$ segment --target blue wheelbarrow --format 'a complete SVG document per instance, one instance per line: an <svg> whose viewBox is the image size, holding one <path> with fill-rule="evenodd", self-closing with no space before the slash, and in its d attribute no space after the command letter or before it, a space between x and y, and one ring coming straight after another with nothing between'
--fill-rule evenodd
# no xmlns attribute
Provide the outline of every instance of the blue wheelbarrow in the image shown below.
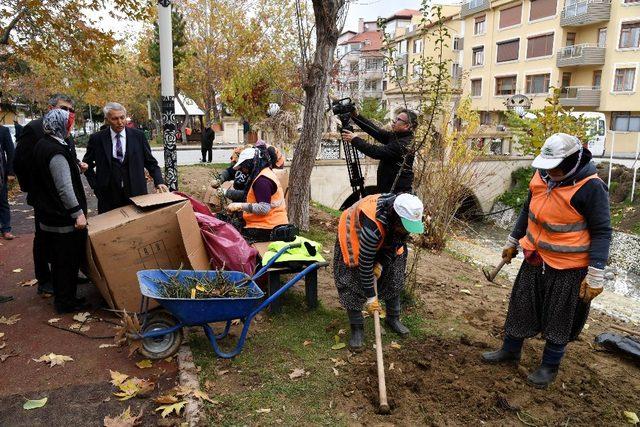
<svg viewBox="0 0 640 427"><path fill-rule="evenodd" d="M307 274L329 264L325 262L314 262L297 274L277 291L266 299L264 293L254 281L264 275L280 256L290 248L300 246L300 244L292 244L284 247L252 276L241 272L227 271L222 272L212 271L155 270L142 270L137 273L142 299L141 305L142 321L141 331L128 337L142 341L141 354L149 359L161 359L169 357L176 353L183 339L182 328L186 326L202 326L214 350L220 358L233 358L242 351L252 319L261 311L267 307ZM160 296L157 280L165 280L168 276L175 277L183 283L186 277L203 278L201 277L214 278L219 274L224 274L227 280L236 283L237 287L248 287L247 296L242 298L224 298L190 299L167 298ZM232 322L237 319L244 323L242 331L234 349L229 352L222 351L217 342L228 335ZM223 333L215 334L209 323L226 322ZM148 307L151 299L155 300L164 308L150 312Z"/></svg>

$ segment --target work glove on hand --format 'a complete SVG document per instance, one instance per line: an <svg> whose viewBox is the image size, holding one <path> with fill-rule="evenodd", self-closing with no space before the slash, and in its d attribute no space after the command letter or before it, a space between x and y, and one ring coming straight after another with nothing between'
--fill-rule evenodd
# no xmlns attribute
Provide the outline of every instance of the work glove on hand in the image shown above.
<svg viewBox="0 0 640 427"><path fill-rule="evenodd" d="M508 236L507 241L502 251L502 259L508 264L510 264L512 259L517 255L519 243L518 240L511 236Z"/></svg>
<svg viewBox="0 0 640 427"><path fill-rule="evenodd" d="M373 273L376 280L379 280L381 276L383 267L382 266L380 263L375 263L373 269Z"/></svg>
<svg viewBox="0 0 640 427"><path fill-rule="evenodd" d="M382 308L378 299L377 296L373 296L375 297L368 298L365 305L365 311L367 311L371 316L376 311L380 313L382 312Z"/></svg>
<svg viewBox="0 0 640 427"><path fill-rule="evenodd" d="M228 212L236 212L243 211L246 204L247 203L243 203L231 202L233 203L229 203L226 208Z"/></svg>
<svg viewBox="0 0 640 427"><path fill-rule="evenodd" d="M584 302L585 304L590 302L594 298L600 294L603 290L604 280L605 280L604 273L605 273L604 269L600 269L589 266L587 276L583 280L580 287L579 296Z"/></svg>
<svg viewBox="0 0 640 427"><path fill-rule="evenodd" d="M220 187L222 183L221 180L217 179L214 179L210 184L212 188L216 189Z"/></svg>

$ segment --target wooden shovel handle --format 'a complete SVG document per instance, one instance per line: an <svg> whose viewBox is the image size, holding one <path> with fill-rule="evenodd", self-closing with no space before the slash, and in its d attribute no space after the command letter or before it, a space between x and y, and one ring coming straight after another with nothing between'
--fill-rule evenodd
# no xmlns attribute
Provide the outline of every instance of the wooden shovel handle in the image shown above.
<svg viewBox="0 0 640 427"><path fill-rule="evenodd" d="M380 412L384 414L389 413L389 406L387 398L386 383L384 366L381 335L380 316L379 311L374 311L374 325L375 333L376 353L379 396L379 404Z"/></svg>

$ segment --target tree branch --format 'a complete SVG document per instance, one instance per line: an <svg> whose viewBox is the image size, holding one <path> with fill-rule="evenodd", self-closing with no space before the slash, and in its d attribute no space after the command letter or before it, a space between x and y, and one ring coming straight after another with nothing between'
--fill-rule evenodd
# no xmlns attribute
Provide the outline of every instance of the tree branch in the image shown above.
<svg viewBox="0 0 640 427"><path fill-rule="evenodd" d="M9 45L10 34L22 17L26 15L29 11L27 7L24 7L18 12L16 16L12 19L4 30L4 34L0 40L0 45Z"/></svg>

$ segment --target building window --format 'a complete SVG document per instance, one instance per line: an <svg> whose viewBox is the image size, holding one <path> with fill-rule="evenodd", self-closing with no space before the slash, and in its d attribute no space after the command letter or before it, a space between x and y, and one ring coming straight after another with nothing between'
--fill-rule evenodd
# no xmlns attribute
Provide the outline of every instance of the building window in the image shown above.
<svg viewBox="0 0 640 427"><path fill-rule="evenodd" d="M472 66L480 66L484 65L484 46L480 46L478 47L474 47L472 50Z"/></svg>
<svg viewBox="0 0 640 427"><path fill-rule="evenodd" d="M509 61L518 60L519 54L519 38L514 40L506 41L497 43L497 62L504 62Z"/></svg>
<svg viewBox="0 0 640 427"><path fill-rule="evenodd" d="M487 111L481 111L480 114L480 124L483 125L491 125L492 123L491 116L491 112Z"/></svg>
<svg viewBox="0 0 640 427"><path fill-rule="evenodd" d="M382 68L382 62L380 59L374 58L366 58L365 61L365 67L367 71L380 71Z"/></svg>
<svg viewBox="0 0 640 427"><path fill-rule="evenodd" d="M606 45L607 28L600 28L598 31L598 47L604 48Z"/></svg>
<svg viewBox="0 0 640 427"><path fill-rule="evenodd" d="M547 17L552 16L556 14L557 0L531 0L529 21L533 21Z"/></svg>
<svg viewBox="0 0 640 427"><path fill-rule="evenodd" d="M414 79L418 79L421 77L422 73L422 67L420 64L416 64L414 65L413 66L413 77Z"/></svg>
<svg viewBox="0 0 640 427"><path fill-rule="evenodd" d="M629 4L640 3L640 0L624 0L625 5L626 4Z"/></svg>
<svg viewBox="0 0 640 427"><path fill-rule="evenodd" d="M549 56L553 54L553 50L554 34L549 34L528 38L527 53L527 58L534 58L538 57Z"/></svg>
<svg viewBox="0 0 640 427"><path fill-rule="evenodd" d="M416 39L413 44L413 54L420 53L423 51L423 39Z"/></svg>
<svg viewBox="0 0 640 427"><path fill-rule="evenodd" d="M452 80L457 80L461 79L462 75L462 67L457 63L453 63L452 66L452 72L451 74Z"/></svg>
<svg viewBox="0 0 640 427"><path fill-rule="evenodd" d="M614 86L613 90L616 92L630 92L634 90L634 85L636 68L620 68L615 70L614 82Z"/></svg>
<svg viewBox="0 0 640 427"><path fill-rule="evenodd" d="M476 97L480 97L482 94L482 79L472 79L471 82L471 96Z"/></svg>
<svg viewBox="0 0 640 427"><path fill-rule="evenodd" d="M403 40L399 42L398 47L398 52L399 54L403 54L407 53L407 44L408 44L407 40Z"/></svg>
<svg viewBox="0 0 640 427"><path fill-rule="evenodd" d="M640 47L640 20L635 22L622 24L619 45L620 48L636 48Z"/></svg>
<svg viewBox="0 0 640 427"><path fill-rule="evenodd" d="M602 70L597 70L593 72L593 75L592 84L595 89L600 89L601 85L602 75Z"/></svg>
<svg viewBox="0 0 640 427"><path fill-rule="evenodd" d="M572 73L570 72L563 72L562 77L561 84L561 88L571 87L571 83Z"/></svg>
<svg viewBox="0 0 640 427"><path fill-rule="evenodd" d="M474 23L474 35L480 35L485 33L486 31L486 15L481 15L483 16L476 17Z"/></svg>
<svg viewBox="0 0 640 427"><path fill-rule="evenodd" d="M382 84L382 88L384 92L385 91L387 90L387 86L388 84L387 80L383 80Z"/></svg>
<svg viewBox="0 0 640 427"><path fill-rule="evenodd" d="M484 2L484 0L470 0L468 3L468 8L470 9L474 9L482 6Z"/></svg>
<svg viewBox="0 0 640 427"><path fill-rule="evenodd" d="M496 77L495 82L496 80L496 95L514 95L516 92L516 88L517 76L513 75L515 76Z"/></svg>
<svg viewBox="0 0 640 427"><path fill-rule="evenodd" d="M376 91L379 89L378 84L378 80L365 80L365 90L368 91Z"/></svg>
<svg viewBox="0 0 640 427"><path fill-rule="evenodd" d="M613 112L612 115L612 124L611 126L613 131L632 132L640 132L640 114L636 113L624 112Z"/></svg>
<svg viewBox="0 0 640 427"><path fill-rule="evenodd" d="M500 10L499 27L500 29L510 27L517 25L521 23L522 8L522 4L519 4L515 6Z"/></svg>
<svg viewBox="0 0 640 427"><path fill-rule="evenodd" d="M455 36L453 40L453 49L454 51L458 51L463 50L463 39L459 37Z"/></svg>
<svg viewBox="0 0 640 427"><path fill-rule="evenodd" d="M550 74L538 74L536 75L530 75L526 76L526 93L533 94L537 94L548 93L549 90Z"/></svg>
<svg viewBox="0 0 640 427"><path fill-rule="evenodd" d="M576 37L576 33L574 32L568 32L566 36L566 41L565 46L571 46L575 45Z"/></svg>

